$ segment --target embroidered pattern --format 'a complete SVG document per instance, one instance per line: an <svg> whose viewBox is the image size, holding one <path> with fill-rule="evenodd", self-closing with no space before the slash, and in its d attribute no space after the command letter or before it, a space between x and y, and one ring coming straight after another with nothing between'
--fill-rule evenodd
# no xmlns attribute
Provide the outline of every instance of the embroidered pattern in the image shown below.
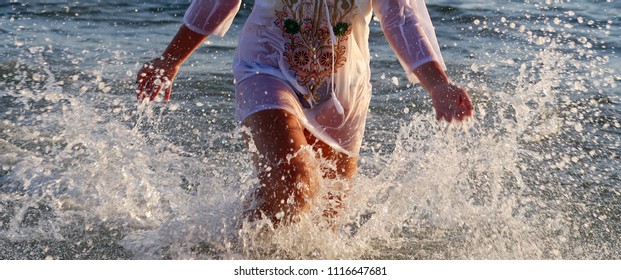
<svg viewBox="0 0 621 280"><path fill-rule="evenodd" d="M311 104L317 102L320 98L318 91L321 87L325 86L334 72L345 64L346 60L345 54L346 50L345 43L351 31L352 25L350 21L355 5L355 0L282 0L284 4L283 11L276 11L276 19L275 23L282 31L286 40L284 54L291 66L290 70L294 73L298 83L308 91L301 96ZM331 28L336 38L336 44L332 44Z"/></svg>

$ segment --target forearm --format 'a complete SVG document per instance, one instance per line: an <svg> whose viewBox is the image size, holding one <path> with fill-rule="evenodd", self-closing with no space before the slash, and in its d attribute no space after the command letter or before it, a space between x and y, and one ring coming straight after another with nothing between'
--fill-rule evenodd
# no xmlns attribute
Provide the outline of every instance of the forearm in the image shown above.
<svg viewBox="0 0 621 280"><path fill-rule="evenodd" d="M201 44L208 36L197 33L189 29L186 25L182 25L162 55L163 58L168 61L173 62L178 65L182 64Z"/></svg>
<svg viewBox="0 0 621 280"><path fill-rule="evenodd" d="M471 117L473 108L469 95L465 90L450 82L448 76L438 62L433 61L424 64L414 70L414 72L423 87L429 92L436 114L438 120L444 119L449 122L453 120L461 121Z"/></svg>
<svg viewBox="0 0 621 280"><path fill-rule="evenodd" d="M437 61L432 61L423 64L414 70L414 74L416 75L419 80L421 84L430 94L433 89L439 86L449 83L449 79L447 75L441 66Z"/></svg>
<svg viewBox="0 0 621 280"><path fill-rule="evenodd" d="M445 71L439 47L435 41L435 36L432 25L423 0L374 0L373 8L381 23L386 38L397 55L409 78L413 82L418 81L429 92L438 120L444 119L449 122L455 119L460 121L472 116L472 106L469 96L465 90L451 83ZM430 39L434 40L433 44Z"/></svg>

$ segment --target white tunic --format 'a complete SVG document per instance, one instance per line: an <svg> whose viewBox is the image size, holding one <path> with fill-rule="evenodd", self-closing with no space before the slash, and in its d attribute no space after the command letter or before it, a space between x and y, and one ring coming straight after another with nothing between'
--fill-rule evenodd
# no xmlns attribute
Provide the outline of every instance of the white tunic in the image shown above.
<svg viewBox="0 0 621 280"><path fill-rule="evenodd" d="M237 113L240 121L257 111L269 109L283 109L295 115L306 128L318 138L340 151L352 155L357 155L363 137L365 122L371 96L370 73L370 56L368 44L369 24L373 11L379 20L385 36L412 82L418 82L412 71L426 62L436 61L444 65L431 21L423 0L256 0L241 34L232 70L236 80ZM213 34L221 36L228 30L240 6L241 1L231 0L194 0L185 14L184 22L191 30L206 35ZM284 95L280 89L276 93L263 90L251 90L261 83L282 83L273 88L286 88Z"/></svg>

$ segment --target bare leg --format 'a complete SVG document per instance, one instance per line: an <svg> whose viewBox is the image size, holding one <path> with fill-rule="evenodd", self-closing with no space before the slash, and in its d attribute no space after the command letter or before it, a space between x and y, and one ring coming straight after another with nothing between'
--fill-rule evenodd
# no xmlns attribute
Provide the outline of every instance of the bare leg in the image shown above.
<svg viewBox="0 0 621 280"><path fill-rule="evenodd" d="M356 172L357 168L357 163L358 157L352 157L337 151L325 143L317 139L309 132L305 129L305 136L308 142L311 143L316 156L325 159L330 162L335 164L331 166L321 166L322 176L325 178L333 180L338 178L345 181L338 183L336 188L328 191L326 198L329 201L328 208L324 210L324 216L331 222L338 214L339 209L344 208L343 199L347 192L352 186L352 179Z"/></svg>
<svg viewBox="0 0 621 280"><path fill-rule="evenodd" d="M253 142L256 149L253 158L261 186L256 191L253 195L256 203L255 207L248 209L245 215L251 220L261 219L263 214L275 224L295 222L298 218L298 214L309 209L309 202L317 190L319 172L317 164L310 149L304 149L309 145L304 135L304 130L295 116L283 110L275 109L261 111L254 114L245 119L242 124L250 129L251 136L248 140Z"/></svg>
<svg viewBox="0 0 621 280"><path fill-rule="evenodd" d="M246 210L245 216L251 220L261 219L264 215L275 224L296 222L299 214L309 210L311 201L319 186L319 176L331 179L341 178L348 180L355 175L357 159L336 151L328 145L317 139L303 128L295 116L283 110L274 109L260 111L246 118L242 124L250 129L250 136L246 139L253 144L257 151L253 155L253 160L259 177L260 187L252 194L255 205ZM330 192L326 198L331 201L330 207L323 213L328 219L336 216L338 208L342 208L342 196L350 186L348 182L341 189ZM335 163L334 168L324 167L320 168L316 160L315 156L323 158Z"/></svg>

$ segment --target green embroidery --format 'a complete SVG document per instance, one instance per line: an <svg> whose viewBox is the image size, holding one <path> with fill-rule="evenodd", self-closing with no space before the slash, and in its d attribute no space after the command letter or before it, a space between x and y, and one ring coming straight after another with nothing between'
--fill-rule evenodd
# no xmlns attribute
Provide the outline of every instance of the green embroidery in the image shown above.
<svg viewBox="0 0 621 280"><path fill-rule="evenodd" d="M296 20L290 19L285 19L283 23L284 29L286 33L293 34L297 34L299 31L300 33L300 25Z"/></svg>
<svg viewBox="0 0 621 280"><path fill-rule="evenodd" d="M336 36L343 36L349 29L350 24L346 22L339 22L334 26L333 31Z"/></svg>

